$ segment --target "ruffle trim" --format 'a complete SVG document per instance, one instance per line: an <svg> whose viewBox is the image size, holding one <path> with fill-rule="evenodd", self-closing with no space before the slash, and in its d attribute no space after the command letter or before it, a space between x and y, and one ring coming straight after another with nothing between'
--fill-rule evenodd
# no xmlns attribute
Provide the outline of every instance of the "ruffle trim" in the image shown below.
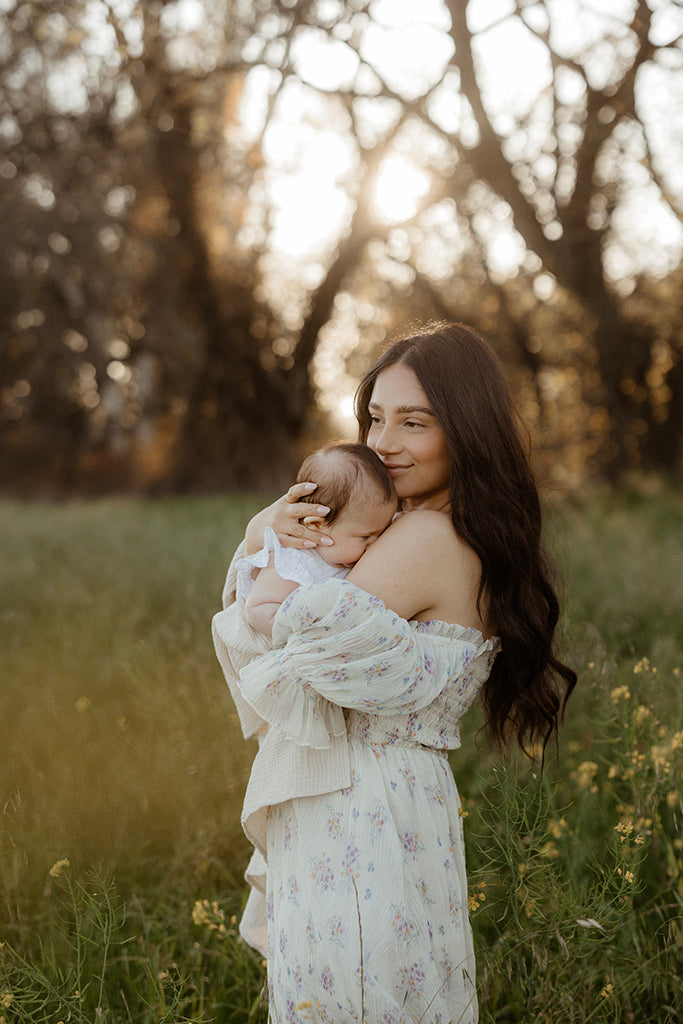
<svg viewBox="0 0 683 1024"><path fill-rule="evenodd" d="M272 554L276 573L282 578L302 585L306 585L333 578L344 578L349 570L336 567L328 563L313 549L299 549L283 547L272 528L266 527L264 533L264 547L255 554L241 559L237 562L237 575L236 592L238 596L246 599L253 583L253 570L267 567Z"/></svg>
<svg viewBox="0 0 683 1024"><path fill-rule="evenodd" d="M261 667L261 658L240 672L240 687L243 697L262 719L283 731L286 736L297 744L315 749L328 749L331 745L331 737L340 737L346 734L346 722L343 708L331 703L313 690L305 680L288 678L284 679L274 678L271 661L266 668Z"/></svg>
<svg viewBox="0 0 683 1024"><path fill-rule="evenodd" d="M422 621L410 620L409 624L417 633L427 633L432 636L444 636L450 639L460 640L473 644L477 650L477 654L488 652L498 652L501 648L501 641L496 635L485 639L481 631L474 627L467 627L457 624L435 619Z"/></svg>

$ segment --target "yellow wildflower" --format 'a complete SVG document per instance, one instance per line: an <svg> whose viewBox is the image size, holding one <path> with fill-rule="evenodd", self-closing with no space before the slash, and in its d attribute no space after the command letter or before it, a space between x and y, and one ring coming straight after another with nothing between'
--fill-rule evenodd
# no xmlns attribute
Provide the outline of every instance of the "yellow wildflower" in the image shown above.
<svg viewBox="0 0 683 1024"><path fill-rule="evenodd" d="M673 748L669 748L665 745L653 745L650 752L653 765L656 771L661 770L665 772L669 771L671 766L668 756Z"/></svg>
<svg viewBox="0 0 683 1024"><path fill-rule="evenodd" d="M613 779L619 776L619 767L612 765L608 770L607 775L608 779Z"/></svg>
<svg viewBox="0 0 683 1024"><path fill-rule="evenodd" d="M200 926L209 922L209 900L199 900L196 901L192 910L192 918L195 925Z"/></svg>
<svg viewBox="0 0 683 1024"><path fill-rule="evenodd" d="M652 713L649 708L642 704L637 707L634 717L635 725L640 726L647 720L652 717Z"/></svg>
<svg viewBox="0 0 683 1024"><path fill-rule="evenodd" d="M70 867L70 861L66 857L55 862L49 871L49 875L55 878L60 876L63 870Z"/></svg>
<svg viewBox="0 0 683 1024"><path fill-rule="evenodd" d="M8 992L0 993L0 1008L5 1009L9 1009L14 998L13 994Z"/></svg>
<svg viewBox="0 0 683 1024"><path fill-rule="evenodd" d="M619 700L626 700L630 699L631 694L628 686L623 685L613 689L610 694L611 699L615 704L619 702Z"/></svg>
<svg viewBox="0 0 683 1024"><path fill-rule="evenodd" d="M632 672L635 674L640 674L649 671L650 667L649 659L645 657L635 664Z"/></svg>
<svg viewBox="0 0 683 1024"><path fill-rule="evenodd" d="M559 857L559 851L554 842L551 840L544 844L544 846L540 848L539 853L540 857L555 858Z"/></svg>
<svg viewBox="0 0 683 1024"><path fill-rule="evenodd" d="M590 788L591 792L597 792L597 787L593 786L593 781L598 771L598 765L592 761L583 761L577 768L573 775L577 782L579 789L586 789Z"/></svg>
<svg viewBox="0 0 683 1024"><path fill-rule="evenodd" d="M666 796L666 802L668 807L673 809L678 805L679 801L679 795L677 790L671 790Z"/></svg>
<svg viewBox="0 0 683 1024"><path fill-rule="evenodd" d="M486 893L482 891L487 885L486 881L481 881L478 886L478 891L473 893L468 894L468 910L471 912L478 910L482 903L486 901Z"/></svg>
<svg viewBox="0 0 683 1024"><path fill-rule="evenodd" d="M558 820L554 819L549 819L547 823L547 830L550 832L554 839L559 839L568 829L568 824L564 818Z"/></svg>
<svg viewBox="0 0 683 1024"><path fill-rule="evenodd" d="M621 821L615 826L615 830L620 834L620 838L622 842L633 832L634 826L632 821Z"/></svg>
<svg viewBox="0 0 683 1024"><path fill-rule="evenodd" d="M613 985L610 981L602 989L600 994L602 998L606 998L610 996L614 990Z"/></svg>

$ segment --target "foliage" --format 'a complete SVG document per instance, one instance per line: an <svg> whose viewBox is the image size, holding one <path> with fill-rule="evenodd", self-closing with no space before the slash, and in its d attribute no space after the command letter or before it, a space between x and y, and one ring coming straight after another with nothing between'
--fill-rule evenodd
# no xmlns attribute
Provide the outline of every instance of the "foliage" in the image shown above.
<svg viewBox="0 0 683 1024"><path fill-rule="evenodd" d="M0 1019L25 1024L72 1021L88 1024L94 1020L173 1024L209 1021L251 1021L259 1019L262 966L259 958L237 939L235 914L221 932L222 948L212 941L211 932L192 941L192 933L199 935L182 907L174 908L167 896L161 916L135 902L124 908L113 886L94 875L85 881L72 880L68 858L59 860L49 870L49 883L44 893L39 954L29 959L10 946L0 946L0 1008L7 1012Z"/></svg>
<svg viewBox="0 0 683 1024"><path fill-rule="evenodd" d="M210 643L209 620L218 603L225 565L258 499L247 498L0 507L4 670L0 864L0 1014L6 1024L62 1021L207 1022L264 1023L262 962L235 934L245 894L241 878L248 852L239 827L239 808L253 748L242 741ZM467 719L462 749L452 756L466 814L471 912L477 946L482 1022L679 1024L683 954L681 850L683 739L680 620L683 597L672 550L683 518L682 495L666 491L650 496L634 491L600 495L552 510L551 532L570 598L565 626L567 658L581 670L557 758L549 750L544 773L521 756L504 760L483 745L476 713ZM314 1004L300 1012L314 1020Z"/></svg>
<svg viewBox="0 0 683 1024"><path fill-rule="evenodd" d="M235 486L273 486L319 410L333 414L383 340L418 318L469 320L489 338L505 362L525 413L562 481L579 482L587 472L620 473L634 465L680 471L682 414L679 136L672 128L680 101L681 11L675 0L585 6L578 0L511 4L492 14L484 3L437 0L419 9L363 0L234 2L227 0L140 2L9 0L0 6L0 206L5 242L0 257L2 479L15 493L152 492Z"/></svg>

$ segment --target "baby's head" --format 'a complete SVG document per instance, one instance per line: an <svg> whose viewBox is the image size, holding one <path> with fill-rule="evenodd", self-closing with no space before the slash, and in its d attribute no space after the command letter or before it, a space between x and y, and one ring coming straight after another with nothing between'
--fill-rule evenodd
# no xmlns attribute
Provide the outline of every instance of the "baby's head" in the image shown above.
<svg viewBox="0 0 683 1024"><path fill-rule="evenodd" d="M306 457L299 471L296 482L312 481L317 484L316 491L300 500L329 506L329 515L305 517L311 528L328 535L335 541L333 546L315 548L324 560L335 566L350 568L390 523L398 508L398 500L393 483L386 469L376 454L364 444L350 443L338 443L323 448Z"/></svg>

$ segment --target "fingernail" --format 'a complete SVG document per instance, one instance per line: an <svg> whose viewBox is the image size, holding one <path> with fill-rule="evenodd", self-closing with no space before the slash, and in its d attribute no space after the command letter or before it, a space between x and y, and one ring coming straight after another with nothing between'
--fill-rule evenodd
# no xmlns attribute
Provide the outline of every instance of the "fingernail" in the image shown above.
<svg viewBox="0 0 683 1024"><path fill-rule="evenodd" d="M312 548L316 547L316 546L315 542L308 540L304 540L303 543L303 547L306 548Z"/></svg>
<svg viewBox="0 0 683 1024"><path fill-rule="evenodd" d="M326 515L330 512L330 508L325 506L318 506L316 512L321 515Z"/></svg>
<svg viewBox="0 0 683 1024"><path fill-rule="evenodd" d="M334 542L332 538L323 535L320 539L319 543L324 546L330 546L334 544Z"/></svg>
<svg viewBox="0 0 683 1024"><path fill-rule="evenodd" d="M315 490L317 486L317 484L313 482L304 482L302 485L306 490L311 491Z"/></svg>

